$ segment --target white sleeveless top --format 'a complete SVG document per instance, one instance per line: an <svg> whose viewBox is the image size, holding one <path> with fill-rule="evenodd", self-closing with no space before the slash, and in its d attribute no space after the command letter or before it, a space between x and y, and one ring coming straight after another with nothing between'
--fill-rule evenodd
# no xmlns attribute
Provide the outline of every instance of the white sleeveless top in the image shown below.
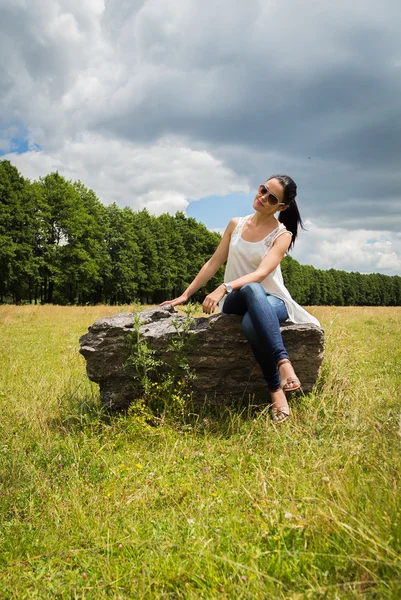
<svg viewBox="0 0 401 600"><path fill-rule="evenodd" d="M229 251L224 278L224 282L228 283L247 274L255 271L264 257L271 248L275 240L288 230L282 223L262 240L258 242L249 242L243 239L241 235L244 224L252 215L248 215L239 219L237 226L231 236ZM289 319L292 323L312 323L320 327L319 321L293 300L283 281L280 264L260 283L266 292L279 298L284 301L288 313ZM224 297L219 304L221 311L224 303Z"/></svg>

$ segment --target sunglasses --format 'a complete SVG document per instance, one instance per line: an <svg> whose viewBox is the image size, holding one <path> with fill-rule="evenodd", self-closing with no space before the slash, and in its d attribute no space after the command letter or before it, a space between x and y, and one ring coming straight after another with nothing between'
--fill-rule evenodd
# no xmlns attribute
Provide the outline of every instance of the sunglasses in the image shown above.
<svg viewBox="0 0 401 600"><path fill-rule="evenodd" d="M277 197L269 191L269 189L263 184L262 183L259 187L259 193L263 196L267 195L268 193L267 199L268 203L272 206L274 206L279 204L283 204L285 203L281 203Z"/></svg>

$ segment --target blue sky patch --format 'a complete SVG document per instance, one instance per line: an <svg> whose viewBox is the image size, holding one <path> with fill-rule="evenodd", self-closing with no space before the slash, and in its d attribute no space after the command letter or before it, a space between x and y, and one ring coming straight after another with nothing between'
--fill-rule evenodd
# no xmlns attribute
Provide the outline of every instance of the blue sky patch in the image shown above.
<svg viewBox="0 0 401 600"><path fill-rule="evenodd" d="M226 227L231 218L238 216L244 216L254 212L252 206L254 194L235 193L224 196L210 196L190 203L186 210L187 217L192 217L202 222L210 229L222 228Z"/></svg>
<svg viewBox="0 0 401 600"><path fill-rule="evenodd" d="M25 127L15 124L0 128L0 142L4 140L5 144L0 144L0 156L11 153L23 154L28 151L38 151L42 148L37 144L33 144L29 142L28 135L28 131Z"/></svg>

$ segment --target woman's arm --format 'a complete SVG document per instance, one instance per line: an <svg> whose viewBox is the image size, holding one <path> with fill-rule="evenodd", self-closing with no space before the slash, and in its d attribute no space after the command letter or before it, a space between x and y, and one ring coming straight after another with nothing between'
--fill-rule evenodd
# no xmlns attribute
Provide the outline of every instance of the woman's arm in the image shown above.
<svg viewBox="0 0 401 600"><path fill-rule="evenodd" d="M229 282L234 291L249 283L256 282L262 282L280 263L288 249L291 242L291 234L282 234L277 238L272 247L263 259L255 271ZM226 292L224 285L221 285L205 298L202 307L204 312L209 314L214 312L218 303L224 296Z"/></svg>
<svg viewBox="0 0 401 600"><path fill-rule="evenodd" d="M231 219L216 250L212 256L203 266L195 278L181 296L173 300L165 301L159 305L162 306L169 304L173 306L185 303L190 297L211 279L227 259L231 235L238 223L238 217Z"/></svg>

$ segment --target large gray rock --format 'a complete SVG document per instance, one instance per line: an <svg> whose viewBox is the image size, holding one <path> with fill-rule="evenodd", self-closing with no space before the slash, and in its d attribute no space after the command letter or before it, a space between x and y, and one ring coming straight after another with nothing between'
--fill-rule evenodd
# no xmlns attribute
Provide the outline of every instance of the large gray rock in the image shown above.
<svg viewBox="0 0 401 600"><path fill-rule="evenodd" d="M219 313L207 318L195 318L188 333L188 344L186 351L190 366L197 376L192 384L194 404L206 401L216 404L250 401L263 404L268 401L267 386L250 348L241 331L241 317ZM139 391L133 382L134 371L123 366L129 354L127 335L134 330L133 313L121 313L97 320L80 339L80 352L85 358L88 378L99 384L101 401L106 406L113 409L126 408L137 396ZM298 376L301 380L304 392L309 392L316 382L324 351L324 330L312 324L283 324L281 328L284 342ZM146 340L149 347L155 350L155 357L171 363L174 359L171 352L166 352L170 340L185 323L186 317L171 307L157 307L137 313L140 318L140 333Z"/></svg>

